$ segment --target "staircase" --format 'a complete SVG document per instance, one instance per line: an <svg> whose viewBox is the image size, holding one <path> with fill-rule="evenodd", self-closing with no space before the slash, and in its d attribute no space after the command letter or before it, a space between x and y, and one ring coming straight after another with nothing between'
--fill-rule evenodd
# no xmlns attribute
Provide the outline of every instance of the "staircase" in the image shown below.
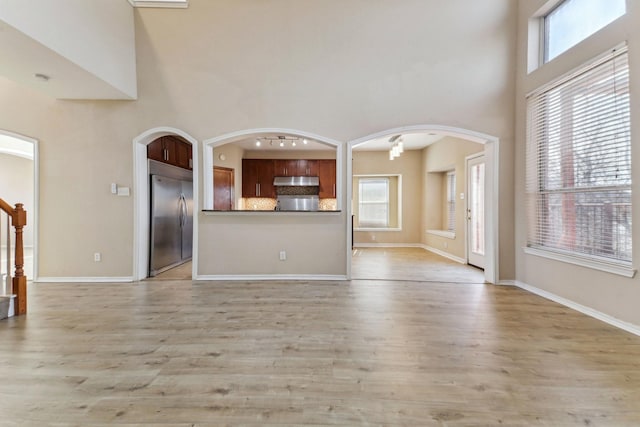
<svg viewBox="0 0 640 427"><path fill-rule="evenodd" d="M27 278L24 274L24 270L23 229L26 224L26 212L23 207L23 204L19 203L12 207L0 198L0 216L5 216L6 221L0 221L0 223L6 222L6 227L0 227L0 246L3 240L6 242L5 258L0 266L0 277L2 281L0 284L0 319L16 315L26 314L27 310L27 298L26 294ZM12 254L15 268L13 275L11 266ZM12 240L11 226L16 231ZM3 237L3 232L2 228L6 228L6 236Z"/></svg>

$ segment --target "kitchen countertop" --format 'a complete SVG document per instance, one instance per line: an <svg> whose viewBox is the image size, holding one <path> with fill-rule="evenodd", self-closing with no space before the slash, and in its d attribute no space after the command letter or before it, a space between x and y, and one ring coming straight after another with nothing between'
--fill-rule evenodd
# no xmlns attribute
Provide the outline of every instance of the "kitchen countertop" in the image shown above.
<svg viewBox="0 0 640 427"><path fill-rule="evenodd" d="M283 210L217 210L209 210L205 209L201 211L206 215L216 215L223 214L221 215L246 214L256 214L260 215L269 214L294 214L292 215L307 214L309 215L314 214L338 214L342 212L341 210L329 210L307 211Z"/></svg>

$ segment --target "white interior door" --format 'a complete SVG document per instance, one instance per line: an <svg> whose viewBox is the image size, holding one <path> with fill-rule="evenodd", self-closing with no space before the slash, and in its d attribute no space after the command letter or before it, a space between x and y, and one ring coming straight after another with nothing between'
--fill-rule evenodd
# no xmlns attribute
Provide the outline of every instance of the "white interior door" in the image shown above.
<svg viewBox="0 0 640 427"><path fill-rule="evenodd" d="M485 265L485 209L484 205L485 195L485 162L484 155L480 155L471 158L467 158L467 263L484 269Z"/></svg>

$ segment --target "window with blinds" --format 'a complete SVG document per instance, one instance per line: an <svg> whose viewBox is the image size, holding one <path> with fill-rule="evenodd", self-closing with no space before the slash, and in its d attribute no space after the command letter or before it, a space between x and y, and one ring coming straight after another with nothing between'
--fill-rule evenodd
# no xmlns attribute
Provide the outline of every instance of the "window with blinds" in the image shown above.
<svg viewBox="0 0 640 427"><path fill-rule="evenodd" d="M631 211L631 152L628 54L625 46L562 79L535 92L528 97L527 110L526 187L528 208L528 246L558 252L567 255L630 266L632 255Z"/></svg>
<svg viewBox="0 0 640 427"><path fill-rule="evenodd" d="M360 178L359 183L359 196L358 215L359 227L389 227L389 178L383 177L377 177L375 178Z"/></svg>
<svg viewBox="0 0 640 427"><path fill-rule="evenodd" d="M447 231L455 232L455 221L456 199L455 195L456 193L455 187L456 185L456 177L455 172L451 171L446 173L447 191Z"/></svg>

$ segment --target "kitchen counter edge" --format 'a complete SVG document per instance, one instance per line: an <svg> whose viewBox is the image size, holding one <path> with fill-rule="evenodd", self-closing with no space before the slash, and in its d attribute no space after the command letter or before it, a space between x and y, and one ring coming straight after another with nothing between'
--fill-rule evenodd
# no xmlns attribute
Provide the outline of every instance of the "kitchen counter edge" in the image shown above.
<svg viewBox="0 0 640 427"><path fill-rule="evenodd" d="M282 210L278 211L270 210L201 210L206 215L249 215L253 214L260 215L315 215L340 214L343 212L340 210L334 210L302 211L298 211Z"/></svg>

